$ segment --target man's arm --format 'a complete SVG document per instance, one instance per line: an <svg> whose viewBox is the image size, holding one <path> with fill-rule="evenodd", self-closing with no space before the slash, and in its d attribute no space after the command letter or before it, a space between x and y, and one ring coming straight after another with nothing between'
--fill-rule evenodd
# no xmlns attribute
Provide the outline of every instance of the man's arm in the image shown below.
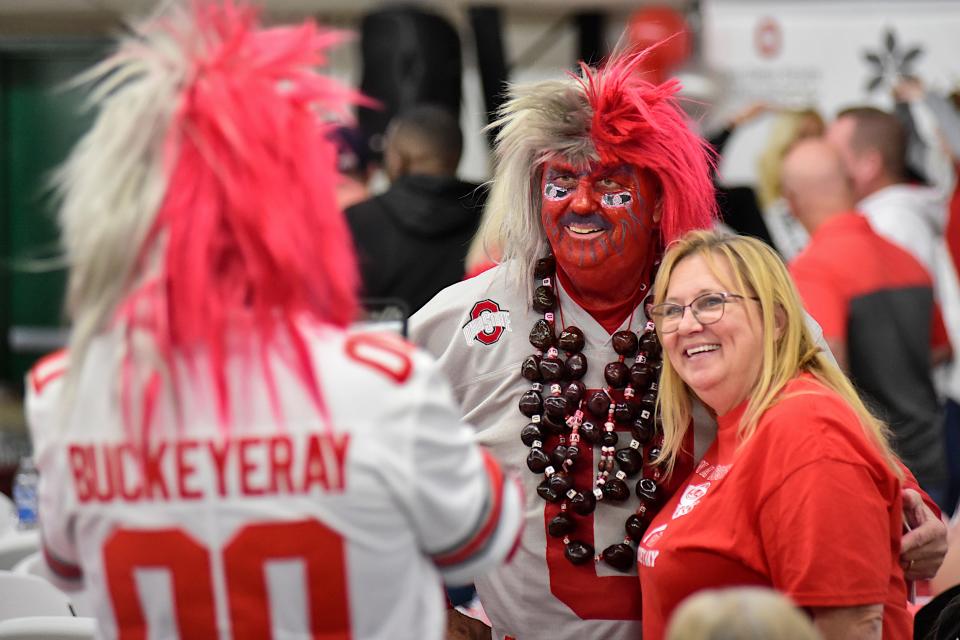
<svg viewBox="0 0 960 640"><path fill-rule="evenodd" d="M921 495L912 474L908 471L903 496L904 517L911 530L904 535L901 545L900 562L907 580L931 579L937 573L944 560L947 550L947 527L940 517L938 508L926 494Z"/></svg>

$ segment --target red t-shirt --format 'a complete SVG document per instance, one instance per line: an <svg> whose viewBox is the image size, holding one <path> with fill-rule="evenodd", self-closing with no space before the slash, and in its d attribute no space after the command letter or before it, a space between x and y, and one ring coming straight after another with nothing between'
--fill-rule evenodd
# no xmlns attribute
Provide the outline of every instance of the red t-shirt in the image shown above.
<svg viewBox="0 0 960 640"><path fill-rule="evenodd" d="M888 640L912 637L904 577L898 562L902 524L900 482L889 469L882 454L869 442L852 410L835 394L806 374L787 384L781 400L763 415L755 435L737 452L737 430L746 402L719 419L718 437L683 488L673 495L648 528L637 555L643 595L643 640L661 640L672 611L688 596L702 589L742 585L768 586L782 592L802 607L884 604L883 637Z"/></svg>
<svg viewBox="0 0 960 640"><path fill-rule="evenodd" d="M817 228L806 248L790 263L790 272L797 286L807 310L819 323L826 338L848 339L848 316L852 300L882 289L894 290L898 288L919 287L934 288L931 276L920 262L904 249L890 242L873 231L865 217L855 211L834 216ZM933 348L950 344L939 306L934 304L930 321L930 343Z"/></svg>

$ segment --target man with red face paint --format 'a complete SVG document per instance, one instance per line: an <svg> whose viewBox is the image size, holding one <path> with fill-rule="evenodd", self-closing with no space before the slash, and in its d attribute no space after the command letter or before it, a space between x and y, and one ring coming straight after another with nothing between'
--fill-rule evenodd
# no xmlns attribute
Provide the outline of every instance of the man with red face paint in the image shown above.
<svg viewBox="0 0 960 640"><path fill-rule="evenodd" d="M411 319L412 339L439 359L467 420L478 427L478 437L506 467L521 471L528 505L524 535L512 562L478 581L476 586L496 639L640 638L641 593L635 573L636 547L658 506L714 440L717 426L705 412L699 413L687 450L693 453L668 479L653 463L661 436L654 416L661 351L642 308L664 246L690 229L709 227L715 218L710 151L690 129L675 101L676 81L653 86L636 73L644 54L615 55L601 70L582 67L582 76L515 87L498 120L495 176L480 237L498 237L504 262L478 276L444 290ZM941 560L946 537L937 521L931 523L937 543L935 566Z"/></svg>

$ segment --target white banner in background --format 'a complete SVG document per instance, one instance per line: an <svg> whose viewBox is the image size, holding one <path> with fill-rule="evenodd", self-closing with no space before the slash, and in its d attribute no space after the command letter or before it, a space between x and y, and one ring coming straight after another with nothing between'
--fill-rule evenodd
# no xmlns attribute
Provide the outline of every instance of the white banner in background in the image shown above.
<svg viewBox="0 0 960 640"><path fill-rule="evenodd" d="M956 0L777 0L703 0L703 53L705 65L713 72L721 92L716 98L715 116L726 115L756 99L789 107L815 107L828 119L841 108L858 104L873 104L887 109L892 106L888 84L884 83L871 92L867 85L877 74L877 64L867 60L872 55L883 61L902 57L912 49L919 48L911 68L931 89L949 91L960 86L960 3ZM721 170L727 184L753 183L756 158L765 143L770 117L738 132L726 150ZM891 57L886 34L892 33L895 46Z"/></svg>

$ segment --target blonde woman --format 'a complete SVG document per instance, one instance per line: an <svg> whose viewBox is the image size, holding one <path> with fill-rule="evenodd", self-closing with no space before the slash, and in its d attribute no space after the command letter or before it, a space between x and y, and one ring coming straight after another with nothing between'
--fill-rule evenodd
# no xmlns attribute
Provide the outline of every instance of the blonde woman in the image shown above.
<svg viewBox="0 0 960 640"><path fill-rule="evenodd" d="M765 147L758 159L757 173L758 177L757 192L765 223L775 246L788 263L807 243L809 236L807 232L791 213L781 191L781 168L784 157L796 142L807 138L821 136L825 130L825 123L817 111L812 109L781 110L774 121Z"/></svg>
<svg viewBox="0 0 960 640"><path fill-rule="evenodd" d="M826 640L897 639L911 636L906 584L898 559L902 524L902 468L888 445L885 426L872 417L840 370L820 351L807 328L797 293L779 257L768 246L754 239L698 231L690 233L668 249L656 280L650 315L656 324L665 354L658 407L663 422L664 440L659 460L670 471L680 452L695 398L717 415L718 437L685 483L658 513L645 533L638 552L643 598L644 639L658 640L672 611L688 595L706 588L739 585L768 586L782 592L811 613L814 624Z"/></svg>
<svg viewBox="0 0 960 640"><path fill-rule="evenodd" d="M678 608L668 627L667 640L819 640L821 636L812 625L811 621L786 598L770 589L754 587L742 587L718 590L708 590L690 597Z"/></svg>

